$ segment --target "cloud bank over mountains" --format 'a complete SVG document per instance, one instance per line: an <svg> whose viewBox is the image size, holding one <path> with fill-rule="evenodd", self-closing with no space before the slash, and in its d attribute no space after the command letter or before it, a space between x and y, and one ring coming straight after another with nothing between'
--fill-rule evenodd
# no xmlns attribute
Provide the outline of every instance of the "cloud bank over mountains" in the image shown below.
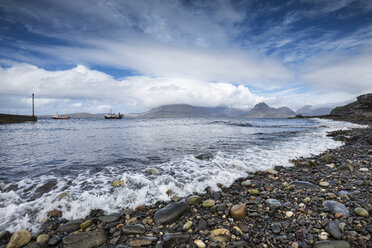
<svg viewBox="0 0 372 248"><path fill-rule="evenodd" d="M263 100L276 107L286 105L295 109L307 104L324 106L350 100L359 94L372 91L372 22L371 17L372 5L359 0L331 1L303 0L295 1L204 1L159 0L155 1L45 1L5 0L0 2L0 48L0 112L28 112L29 95L34 92L37 97L39 113L52 113L57 109L64 112L107 112L110 108L127 112L142 111L165 104L182 103L201 106L231 106L237 108L248 108Z"/></svg>

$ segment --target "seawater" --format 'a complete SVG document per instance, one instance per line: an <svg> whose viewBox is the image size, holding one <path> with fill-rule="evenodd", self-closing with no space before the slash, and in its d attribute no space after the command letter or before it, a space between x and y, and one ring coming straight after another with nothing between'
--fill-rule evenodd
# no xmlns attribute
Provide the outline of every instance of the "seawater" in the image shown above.
<svg viewBox="0 0 372 248"><path fill-rule="evenodd" d="M348 128L359 127L355 124L316 119L245 119L241 120L225 119L133 119L111 120L88 118L63 120L41 119L36 123L0 125L0 232L6 230L13 231L25 228L37 232L48 211L58 209L63 210L63 217L69 219L83 218L93 209L102 209L109 213L115 213L124 208L133 208L141 204L152 204L159 200L169 200L171 196L166 193L170 188L179 198L194 193L203 193L207 187L218 191L217 182L229 187L235 179L247 176L251 172L272 168L277 165L291 166L289 159L318 154L328 149L337 147L343 144L325 136L329 131ZM115 188L111 185L114 180L122 180L126 183L123 187ZM162 172L158 175L150 175L145 170L150 168L157 168ZM195 157L204 153L210 159L200 160Z"/></svg>

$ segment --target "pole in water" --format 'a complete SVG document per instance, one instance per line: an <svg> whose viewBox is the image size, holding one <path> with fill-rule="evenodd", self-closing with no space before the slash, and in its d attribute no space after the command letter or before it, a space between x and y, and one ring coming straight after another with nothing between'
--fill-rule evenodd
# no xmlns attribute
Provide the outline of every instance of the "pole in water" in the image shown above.
<svg viewBox="0 0 372 248"><path fill-rule="evenodd" d="M34 116L34 93L32 93L32 116Z"/></svg>

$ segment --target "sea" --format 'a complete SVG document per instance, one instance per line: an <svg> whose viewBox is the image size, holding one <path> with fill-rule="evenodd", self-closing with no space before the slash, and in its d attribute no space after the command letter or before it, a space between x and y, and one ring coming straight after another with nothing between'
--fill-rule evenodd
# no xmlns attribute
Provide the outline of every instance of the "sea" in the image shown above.
<svg viewBox="0 0 372 248"><path fill-rule="evenodd" d="M107 120L99 118L56 120L46 118L34 123L24 123L0 125L0 231L26 229L37 233L49 210L60 209L63 213L63 218L70 219L84 218L93 209L102 209L108 214L145 204L152 204L158 201L168 201L172 196L185 197L191 194L204 192L208 186L213 190L219 191L218 183L229 187L236 179L248 176L253 171L270 169L276 166L292 166L291 159L319 154L328 149L339 147L344 143L329 138L326 133L334 130L361 127L356 124L320 119L135 119ZM124 186L113 188L112 183L120 179Z"/></svg>

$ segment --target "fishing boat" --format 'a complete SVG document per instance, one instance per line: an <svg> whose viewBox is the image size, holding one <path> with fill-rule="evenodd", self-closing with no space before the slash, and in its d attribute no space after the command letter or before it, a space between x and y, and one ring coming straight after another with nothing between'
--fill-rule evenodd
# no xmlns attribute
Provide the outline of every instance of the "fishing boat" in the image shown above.
<svg viewBox="0 0 372 248"><path fill-rule="evenodd" d="M117 115L113 113L112 113L105 115L105 119L122 119L123 118L123 114L120 114L120 113Z"/></svg>
<svg viewBox="0 0 372 248"><path fill-rule="evenodd" d="M55 115L51 117L54 119L68 119L71 117L69 116L65 116Z"/></svg>

